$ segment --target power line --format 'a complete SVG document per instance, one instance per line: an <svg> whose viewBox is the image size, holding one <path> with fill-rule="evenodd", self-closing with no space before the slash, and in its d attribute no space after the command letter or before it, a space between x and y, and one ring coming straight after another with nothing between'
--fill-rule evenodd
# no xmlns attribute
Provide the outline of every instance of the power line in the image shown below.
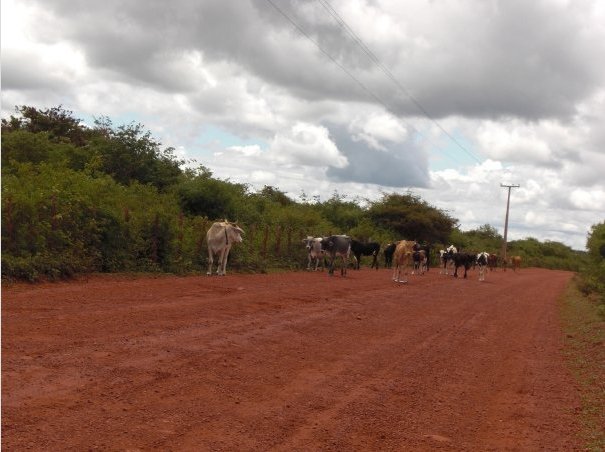
<svg viewBox="0 0 605 452"><path fill-rule="evenodd" d="M384 101L375 94L362 82L325 50L295 21L285 12L280 8L271 0L266 0L269 4L289 22L306 38L311 42L327 57L354 81L369 95L377 102L382 105L388 112L389 108ZM437 149L441 149L440 147L434 144L430 138L419 131L415 126L399 118L403 122L426 140L433 144ZM443 153L446 157L454 161L448 153L444 152ZM471 155L478 163L480 161Z"/></svg>
<svg viewBox="0 0 605 452"><path fill-rule="evenodd" d="M361 49L382 71L413 103L416 107L463 151L478 163L482 163L474 154L467 149L436 120L428 112L395 77L391 72L365 44L362 40L330 4L325 0L318 0L319 2L337 22L342 29L346 31Z"/></svg>

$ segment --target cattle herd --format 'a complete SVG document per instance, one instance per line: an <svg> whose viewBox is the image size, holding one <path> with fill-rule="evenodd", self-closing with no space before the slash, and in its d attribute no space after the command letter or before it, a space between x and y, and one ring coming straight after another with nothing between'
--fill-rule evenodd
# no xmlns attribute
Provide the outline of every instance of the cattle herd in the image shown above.
<svg viewBox="0 0 605 452"><path fill-rule="evenodd" d="M371 268L379 269L378 256L382 246L376 242L363 243L346 235L333 235L326 237L307 237L302 241L308 253L307 270L328 270L328 275L334 275L335 265L339 263L341 276L346 276L350 257L353 256L353 268L359 270L362 256L372 256ZM429 270L432 253L431 245L407 240L386 244L383 250L385 266L393 269L393 281L406 283L408 273L422 275ZM479 269L479 280L484 282L487 269L491 271L496 269L500 260L498 256L484 251L477 253L460 252L454 245L436 251L439 261L440 274L458 276L459 267L464 269L464 279L471 267ZM208 247L208 275L212 274L214 257L218 255L217 275L225 275L227 259L232 245L243 241L242 236L244 232L237 224L225 220L213 223L206 235ZM520 269L521 256L514 256L508 262L515 271Z"/></svg>

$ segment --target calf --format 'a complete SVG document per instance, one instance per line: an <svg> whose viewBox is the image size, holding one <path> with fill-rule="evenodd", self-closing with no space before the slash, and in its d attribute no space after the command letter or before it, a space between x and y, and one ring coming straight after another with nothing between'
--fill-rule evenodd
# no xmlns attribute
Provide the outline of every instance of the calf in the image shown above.
<svg viewBox="0 0 605 452"><path fill-rule="evenodd" d="M485 279L485 272L488 267L489 263L489 258L490 254L486 252L482 252L476 255L476 262L479 268L479 281L484 281Z"/></svg>
<svg viewBox="0 0 605 452"><path fill-rule="evenodd" d="M425 267L424 271L428 272L429 271L430 263L431 252L431 248L430 244L425 244L421 245L417 243L414 247L414 251L417 252L424 251L424 259L425 257L424 266Z"/></svg>
<svg viewBox="0 0 605 452"><path fill-rule="evenodd" d="M329 259L329 274L334 275L334 262L337 257L341 257L341 276L346 276L347 269L351 248L351 238L345 235L331 235L333 236L326 237L322 239L322 247Z"/></svg>
<svg viewBox="0 0 605 452"><path fill-rule="evenodd" d="M417 251L416 250L412 252L413 268L412 274L415 274L416 270L417 272L422 275L427 271L427 260L428 262L427 256L425 250L421 250Z"/></svg>
<svg viewBox="0 0 605 452"><path fill-rule="evenodd" d="M380 244L375 242L365 243L360 242L356 240L351 240L351 252L353 253L355 260L355 269L359 270L360 266L360 260L362 255L367 256L373 256L373 260L370 268L376 268L377 271L378 269L377 257L380 250Z"/></svg>
<svg viewBox="0 0 605 452"><path fill-rule="evenodd" d="M308 252L308 263L307 270L311 270L312 263L315 263L313 271L317 271L320 263L321 262L322 271L324 268L324 256L325 252L322 248L322 237L316 237L308 236L303 242Z"/></svg>

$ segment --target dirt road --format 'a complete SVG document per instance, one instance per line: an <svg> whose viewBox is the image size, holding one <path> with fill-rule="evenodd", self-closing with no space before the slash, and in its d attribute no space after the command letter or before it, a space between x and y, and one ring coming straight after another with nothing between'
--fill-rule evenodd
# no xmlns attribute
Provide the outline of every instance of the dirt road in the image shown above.
<svg viewBox="0 0 605 452"><path fill-rule="evenodd" d="M2 299L2 441L4 450L215 450L219 451L412 450L577 450L575 411L580 403L563 361L556 301L573 274L539 269L490 273L482 284L472 271L468 280L449 278L436 272L411 278L407 286L391 282L391 271L363 269L344 277L302 272L267 275L229 275L225 277L165 277L138 279L94 276L87 281L4 288Z"/></svg>

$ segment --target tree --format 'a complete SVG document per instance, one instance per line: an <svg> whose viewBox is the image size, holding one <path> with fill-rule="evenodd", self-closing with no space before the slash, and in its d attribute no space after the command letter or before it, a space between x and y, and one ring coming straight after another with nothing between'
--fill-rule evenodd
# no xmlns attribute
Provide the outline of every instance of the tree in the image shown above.
<svg viewBox="0 0 605 452"><path fill-rule="evenodd" d="M71 143L76 146L83 146L87 143L92 131L84 126L79 119L73 117L73 112L64 109L60 106L44 110L29 106L14 107L18 116L11 115L8 120L2 118L2 133L17 131L22 130L34 133L47 132L50 140L55 142L60 141L66 141Z"/></svg>
<svg viewBox="0 0 605 452"><path fill-rule="evenodd" d="M344 233L357 226L362 219L366 214L361 206L359 202L351 201L346 201L346 195L342 195L335 191L331 198L322 203L318 203L317 207L323 216L338 229L332 233Z"/></svg>
<svg viewBox="0 0 605 452"><path fill-rule="evenodd" d="M38 164L45 163L49 163L60 166L64 166L76 170L83 170L91 158L91 152L85 148L78 147L69 142L54 142L50 140L48 132L41 132L35 133L20 129L10 132L6 132L2 134L2 164L5 168L13 162Z"/></svg>
<svg viewBox="0 0 605 452"><path fill-rule="evenodd" d="M286 195L286 193L272 186L265 185L257 194L259 198L265 199L269 201L277 203L282 206L287 206L296 203Z"/></svg>
<svg viewBox="0 0 605 452"><path fill-rule="evenodd" d="M402 194L392 194L385 194L381 200L372 204L368 212L370 218L378 227L392 231L402 239L445 243L457 222L457 220L451 217L446 213L428 204L418 196L411 193Z"/></svg>
<svg viewBox="0 0 605 452"><path fill-rule="evenodd" d="M600 223L592 225L592 226L587 238L587 242L586 246L591 257L595 262L602 262L605 258L605 222Z"/></svg>
<svg viewBox="0 0 605 452"><path fill-rule="evenodd" d="M247 193L247 187L242 184L236 184L213 178L210 171L206 171L202 166L202 170L197 174L190 174L179 183L176 189L177 195L180 201L181 207L186 214L204 216L211 219L220 219L225 218L233 220L237 219L241 219L239 206L243 204L243 200Z"/></svg>
<svg viewBox="0 0 605 452"><path fill-rule="evenodd" d="M170 147L161 150L161 144L153 139L150 132L144 130L142 125L133 123L113 128L108 118L95 119L96 133L91 142L91 150L100 157L99 169L110 175L119 183L127 185L134 181L146 184L151 184L161 190L165 190L169 186L175 184L182 173L180 167L184 162L174 157L174 149Z"/></svg>

